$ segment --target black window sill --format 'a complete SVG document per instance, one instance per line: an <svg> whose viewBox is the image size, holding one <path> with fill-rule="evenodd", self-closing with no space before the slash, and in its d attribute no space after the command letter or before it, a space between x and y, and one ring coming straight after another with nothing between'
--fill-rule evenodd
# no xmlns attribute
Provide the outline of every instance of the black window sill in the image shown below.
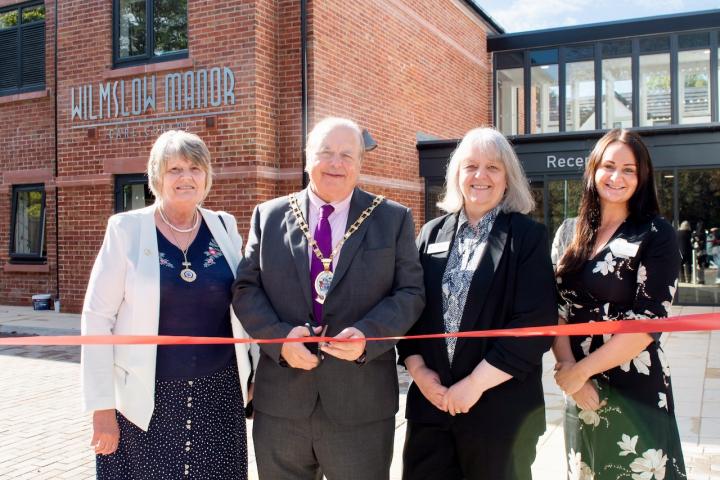
<svg viewBox="0 0 720 480"><path fill-rule="evenodd" d="M115 59L113 66L113 69L117 69L134 66L159 63L176 60L184 59L189 57L189 51L187 50L164 55L149 57L145 56L136 58L119 59Z"/></svg>

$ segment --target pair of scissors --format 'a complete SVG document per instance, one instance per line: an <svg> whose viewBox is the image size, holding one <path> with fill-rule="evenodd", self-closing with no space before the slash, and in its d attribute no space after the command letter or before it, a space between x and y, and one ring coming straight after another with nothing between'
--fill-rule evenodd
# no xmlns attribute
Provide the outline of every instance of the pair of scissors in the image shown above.
<svg viewBox="0 0 720 480"><path fill-rule="evenodd" d="M308 329L310 337L325 337L329 325L324 325L319 335L315 333L313 326L310 322L306 322L304 326ZM324 352L320 349L326 342L317 342L316 345L317 351L316 349L316 354L319 361L324 360Z"/></svg>

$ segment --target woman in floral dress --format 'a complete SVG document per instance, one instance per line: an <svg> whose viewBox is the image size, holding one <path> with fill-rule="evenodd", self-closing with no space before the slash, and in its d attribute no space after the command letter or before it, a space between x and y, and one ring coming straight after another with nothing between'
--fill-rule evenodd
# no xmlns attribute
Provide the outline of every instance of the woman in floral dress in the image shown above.
<svg viewBox="0 0 720 480"><path fill-rule="evenodd" d="M553 259L557 264L557 281L561 299L561 322L574 323L667 317L676 288L680 259L675 233L671 225L660 217L649 153L638 135L629 131L615 129L599 140L592 152L585 173L585 186L578 218L566 221L559 229L553 245ZM669 368L660 343L660 334L633 334L557 337L553 349L558 361L555 378L567 396L565 430L569 479L595 479L671 480L686 478L684 463L675 415Z"/></svg>

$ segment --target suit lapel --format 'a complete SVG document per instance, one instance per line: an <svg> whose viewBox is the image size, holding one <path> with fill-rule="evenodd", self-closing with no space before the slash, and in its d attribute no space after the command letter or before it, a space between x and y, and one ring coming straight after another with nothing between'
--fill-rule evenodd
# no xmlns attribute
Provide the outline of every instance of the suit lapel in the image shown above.
<svg viewBox="0 0 720 480"><path fill-rule="evenodd" d="M509 215L501 212L497 217L494 223L478 266L473 276L466 301L460 326L460 331L472 330L481 312L485 302L496 271L504 251L509 229ZM466 342L466 338L458 338L455 355L457 356L459 351Z"/></svg>
<svg viewBox="0 0 720 480"><path fill-rule="evenodd" d="M143 299L140 303L140 308L136 309L136 316L142 320L139 324L146 325L147 329L144 333L154 335L158 333L159 321L160 270L157 233L154 216L156 206L150 206L140 217L140 247L138 251L137 266L137 274L135 284L136 298Z"/></svg>
<svg viewBox="0 0 720 480"><path fill-rule="evenodd" d="M358 250L367 231L368 226L374 219L372 213L348 239L341 248L340 257L337 263L332 282L328 295L328 297L346 273ZM345 233L358 218L362 212L372 204L374 197L358 188L355 188L351 199Z"/></svg>
<svg viewBox="0 0 720 480"><path fill-rule="evenodd" d="M441 333L445 331L443 309L442 280L456 233L457 227L458 214L456 213L448 216L435 238L429 238L423 254L423 266L426 270L425 278L431 280L426 291L427 300L426 304L429 309L428 314L425 318L435 322L431 327L430 332L437 332ZM449 385L451 381L449 360L446 351L446 342L444 338L425 341L437 342L437 348L441 355L439 355L442 366L438 371L445 385ZM429 245L448 242L448 248L442 252L428 254L427 249Z"/></svg>
<svg viewBox="0 0 720 480"><path fill-rule="evenodd" d="M285 243L289 246L300 281L303 296L306 300L309 308L312 308L312 294L310 288L310 274L308 254L308 243L294 215L289 205L285 217L286 232L285 237ZM306 189L296 194L297 201L307 222L309 207L309 199Z"/></svg>
<svg viewBox="0 0 720 480"><path fill-rule="evenodd" d="M426 294L428 298L427 305L431 305L435 311L431 312L430 318L436 319L440 322L433 331L444 332L443 308L442 285L442 278L448 261L448 257L453 244L457 228L458 213L448 216L442 227L438 232L434 239L428 239L428 245L423 255L427 257L424 263L424 267L431 270L426 277L432 280L432 284L430 285ZM430 245L444 242L448 242L448 247L445 251L436 253L428 254L427 249Z"/></svg>

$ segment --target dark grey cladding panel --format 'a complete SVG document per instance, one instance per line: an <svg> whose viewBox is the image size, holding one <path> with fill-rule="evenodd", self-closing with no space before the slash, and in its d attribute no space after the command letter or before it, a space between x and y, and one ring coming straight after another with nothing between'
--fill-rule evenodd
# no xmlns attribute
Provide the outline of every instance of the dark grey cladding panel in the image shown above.
<svg viewBox="0 0 720 480"><path fill-rule="evenodd" d="M434 177L444 177L447 164L452 153L458 145L459 140L433 140L429 141L421 141L417 143L417 148L419 152L419 163L420 176L425 178Z"/></svg>
<svg viewBox="0 0 720 480"><path fill-rule="evenodd" d="M720 125L715 124L706 126L680 126L638 130L649 148L655 169L712 166L720 168ZM530 175L559 174L571 174L576 175L582 172L588 157L595 143L604 132L562 134L527 136L510 138L526 173ZM438 140L417 143L420 160L420 176L425 177L443 177L448 160L459 140Z"/></svg>
<svg viewBox="0 0 720 480"><path fill-rule="evenodd" d="M705 132L668 132L664 133L648 132L640 132L650 152L654 168L709 166L720 167L720 132L712 130ZM527 174L533 175L546 174L579 173L583 171L586 161L599 135L592 138L520 143L515 143L515 149Z"/></svg>

